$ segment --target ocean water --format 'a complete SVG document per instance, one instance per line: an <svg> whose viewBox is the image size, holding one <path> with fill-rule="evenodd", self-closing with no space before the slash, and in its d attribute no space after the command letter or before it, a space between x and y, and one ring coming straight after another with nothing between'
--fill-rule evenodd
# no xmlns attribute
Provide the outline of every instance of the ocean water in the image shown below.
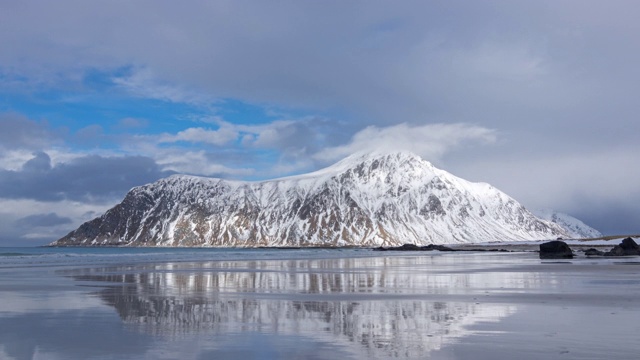
<svg viewBox="0 0 640 360"><path fill-rule="evenodd" d="M97 248L0 248L0 359L426 359L635 359L638 349L636 337L640 330L640 263L637 258L541 261L534 252L506 253L375 252L368 249L229 249Z"/></svg>

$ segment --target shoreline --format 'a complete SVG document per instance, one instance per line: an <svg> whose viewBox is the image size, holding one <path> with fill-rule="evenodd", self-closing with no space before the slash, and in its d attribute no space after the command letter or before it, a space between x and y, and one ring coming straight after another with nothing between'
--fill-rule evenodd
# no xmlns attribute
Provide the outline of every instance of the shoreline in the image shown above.
<svg viewBox="0 0 640 360"><path fill-rule="evenodd" d="M434 244L416 245L419 246L442 246L452 248L467 248L473 246L483 248L494 248L500 246L508 247L511 246L536 246L542 243L554 240L560 240L565 242L571 246L615 246L614 242L629 237L636 239L640 239L640 234L632 235L611 235L594 238L564 239L527 240L478 242L470 243L450 243ZM124 244L84 245L57 245L45 244L47 245L34 246L40 248L144 248L173 249L186 248L199 249L197 248L208 249L278 249L282 250L301 249L374 249L384 246L367 246L347 245L343 246L325 245L293 246L210 246L158 246L154 245L144 246Z"/></svg>
<svg viewBox="0 0 640 360"><path fill-rule="evenodd" d="M282 246L234 247L201 247L135 246L123 245L119 246L109 245L85 246L81 245L49 245L38 247L42 248L95 249L144 249L151 250L155 249L167 251L174 250L178 251L199 250L212 250L216 249L233 251L252 250L278 251L311 250L364 250L388 252L429 252L433 251L444 252L502 252L506 253L521 252L534 252L539 253L540 245L553 240L541 240L537 241L522 241L444 244L438 245L434 244L424 245L405 244L398 246L379 247L359 246ZM628 236L622 238L618 236L609 236L600 238L582 239L557 239L568 245L574 256L581 257L593 257L598 255L588 254L587 250L598 253L604 253L620 245L615 241L634 237ZM637 256L635 255L623 255L627 256Z"/></svg>

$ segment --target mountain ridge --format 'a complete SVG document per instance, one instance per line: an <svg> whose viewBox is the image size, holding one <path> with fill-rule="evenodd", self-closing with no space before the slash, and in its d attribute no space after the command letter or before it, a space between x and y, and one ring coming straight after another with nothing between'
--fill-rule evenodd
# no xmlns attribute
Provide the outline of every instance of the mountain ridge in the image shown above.
<svg viewBox="0 0 640 360"><path fill-rule="evenodd" d="M601 232L589 226L580 220L570 215L550 209L535 209L530 211L536 216L541 219L555 223L559 225L566 230L571 238L596 238L604 236Z"/></svg>
<svg viewBox="0 0 640 360"><path fill-rule="evenodd" d="M268 180L251 182L181 175L175 175L132 189L120 203L100 217L86 223L50 245L198 246L247 247L266 246L390 246L411 243L420 245L515 240L535 240L568 237L569 233L559 225L538 218L513 199L487 183L472 183L435 167L415 154L403 152L352 155L333 165L311 173Z"/></svg>

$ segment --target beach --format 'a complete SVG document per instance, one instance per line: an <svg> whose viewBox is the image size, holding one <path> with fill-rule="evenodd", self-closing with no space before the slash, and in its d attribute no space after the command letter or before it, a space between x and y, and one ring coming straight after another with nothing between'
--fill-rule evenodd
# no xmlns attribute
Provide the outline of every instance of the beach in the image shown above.
<svg viewBox="0 0 640 360"><path fill-rule="evenodd" d="M505 252L376 252L369 249L73 249L4 249L0 253L0 359L179 359L239 358L248 359L514 359L621 359L636 358L640 303L640 260L636 257L606 258L577 258L559 261L540 260L535 251Z"/></svg>

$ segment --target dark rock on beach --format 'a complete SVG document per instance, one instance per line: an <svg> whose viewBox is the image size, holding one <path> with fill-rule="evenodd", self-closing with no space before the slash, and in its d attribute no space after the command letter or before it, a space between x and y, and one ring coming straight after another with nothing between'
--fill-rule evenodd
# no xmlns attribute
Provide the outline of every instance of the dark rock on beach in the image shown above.
<svg viewBox="0 0 640 360"><path fill-rule="evenodd" d="M540 248L539 257L542 259L558 259L573 258L573 253L569 246L563 241L556 240L540 244Z"/></svg>
<svg viewBox="0 0 640 360"><path fill-rule="evenodd" d="M640 255L640 246L631 238L629 237L622 240L620 244L615 246L608 252L603 255L607 256L627 256Z"/></svg>
<svg viewBox="0 0 640 360"><path fill-rule="evenodd" d="M625 256L625 252L623 248L618 245L617 245L612 248L612 249L605 253L604 252L604 256Z"/></svg>
<svg viewBox="0 0 640 360"><path fill-rule="evenodd" d="M424 246L420 246L413 244L406 244L396 247L381 247L375 248L372 250L379 251L431 251L435 250L442 251L457 251L454 249L450 248L443 245L437 245L431 244Z"/></svg>
<svg viewBox="0 0 640 360"><path fill-rule="evenodd" d="M630 237L626 237L628 238L623 239L620 245L619 245L625 252L626 253L630 255L639 255L640 253L640 246Z"/></svg>
<svg viewBox="0 0 640 360"><path fill-rule="evenodd" d="M457 252L510 252L509 250L503 249L497 249L475 248L453 248L442 245L438 245L432 244L424 246L420 246L413 244L406 244L396 247L381 247L373 248L374 251L431 251L438 250L436 251Z"/></svg>
<svg viewBox="0 0 640 360"><path fill-rule="evenodd" d="M584 250L585 255L588 256L603 256L605 253L602 251L598 250L594 248L590 248L586 250Z"/></svg>

